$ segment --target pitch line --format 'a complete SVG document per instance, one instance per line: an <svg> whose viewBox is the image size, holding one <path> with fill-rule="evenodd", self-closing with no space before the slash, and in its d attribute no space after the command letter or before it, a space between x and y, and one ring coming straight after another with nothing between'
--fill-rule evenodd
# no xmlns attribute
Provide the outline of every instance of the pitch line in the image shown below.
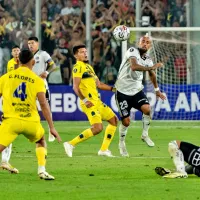
<svg viewBox="0 0 200 200"><path fill-rule="evenodd" d="M158 129L200 129L200 126L180 126L182 125L178 126L177 125L171 126L166 126L168 125L164 126L165 125L161 126L153 126L152 124L151 129L155 129L153 128ZM70 124L70 128L74 129L78 129L83 128L81 129L86 129L90 127L89 125L87 126L71 126ZM137 126L134 125L129 127L131 129L135 129L133 128L137 129L141 129L142 128L142 124L141 126Z"/></svg>
<svg viewBox="0 0 200 200"><path fill-rule="evenodd" d="M113 156L115 157L110 157L111 159L114 158L130 159L170 159L170 157L149 156L131 156L127 158L128 157L117 156ZM71 158L70 158L66 155L64 154L61 156L52 156L50 155L47 157L52 158L65 158L70 159L77 158L97 158L95 157L104 158L109 158L105 156L92 155L82 156L76 156L76 155ZM13 157L20 158L32 158L36 156L28 155L16 155Z"/></svg>

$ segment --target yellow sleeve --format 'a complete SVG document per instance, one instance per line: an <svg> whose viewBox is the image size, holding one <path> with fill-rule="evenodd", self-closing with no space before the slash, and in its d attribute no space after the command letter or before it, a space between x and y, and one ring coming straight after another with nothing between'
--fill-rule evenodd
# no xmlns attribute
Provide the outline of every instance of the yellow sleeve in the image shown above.
<svg viewBox="0 0 200 200"><path fill-rule="evenodd" d="M3 85L5 81L4 80L5 75L4 75L0 77L0 94L4 93L3 92Z"/></svg>
<svg viewBox="0 0 200 200"><path fill-rule="evenodd" d="M9 73L10 63L8 60L7 67L7 73L8 71Z"/></svg>
<svg viewBox="0 0 200 200"><path fill-rule="evenodd" d="M72 72L73 79L75 77L82 78L83 74L85 71L84 67L80 65L74 65Z"/></svg>
<svg viewBox="0 0 200 200"><path fill-rule="evenodd" d="M14 67L12 62L8 61L7 66L7 72L9 72L15 69L14 68Z"/></svg>
<svg viewBox="0 0 200 200"><path fill-rule="evenodd" d="M2 78L0 78L0 94L2 94Z"/></svg>

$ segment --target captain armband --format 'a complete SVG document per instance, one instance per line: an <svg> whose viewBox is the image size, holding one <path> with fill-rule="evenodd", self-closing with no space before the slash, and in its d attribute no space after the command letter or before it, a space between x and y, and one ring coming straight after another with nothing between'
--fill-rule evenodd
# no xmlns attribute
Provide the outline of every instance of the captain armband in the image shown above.
<svg viewBox="0 0 200 200"><path fill-rule="evenodd" d="M115 93L116 92L116 88L115 87L111 87L111 91Z"/></svg>

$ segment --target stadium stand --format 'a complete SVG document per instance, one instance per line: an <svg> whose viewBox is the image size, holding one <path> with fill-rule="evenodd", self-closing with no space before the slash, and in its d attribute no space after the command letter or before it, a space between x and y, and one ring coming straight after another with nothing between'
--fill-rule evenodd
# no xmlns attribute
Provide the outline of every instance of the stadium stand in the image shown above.
<svg viewBox="0 0 200 200"><path fill-rule="evenodd" d="M74 62L74 59L71 53L72 47L77 43L85 43L85 0L42 0L41 16L42 38L42 49L47 51L55 60L58 69L49 78L49 83L72 84L71 79L71 68ZM92 64L98 76L107 83L113 83L116 78L116 72L118 70L121 59L121 50L120 43L114 40L112 36L112 31L116 25L123 24L131 27L135 27L135 1L131 0L92 0L91 18L92 54ZM0 76L6 72L6 66L7 62L10 58L11 47L16 44L22 48L27 47L27 38L35 34L35 0L30 1L22 0L0 0L0 59L4 62L0 62ZM185 0L174 0L170 1L164 0L143 0L141 7L142 14L141 19L141 26L147 27L149 26L162 27L185 27L186 23ZM105 63L110 64L110 69Z"/></svg>

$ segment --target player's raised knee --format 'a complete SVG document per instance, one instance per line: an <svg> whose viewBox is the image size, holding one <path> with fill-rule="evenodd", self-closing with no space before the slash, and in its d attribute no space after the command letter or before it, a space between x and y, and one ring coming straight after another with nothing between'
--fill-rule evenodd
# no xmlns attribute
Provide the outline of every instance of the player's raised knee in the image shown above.
<svg viewBox="0 0 200 200"><path fill-rule="evenodd" d="M130 120L131 119L127 118L122 120L122 124L126 127L128 127L130 124Z"/></svg>
<svg viewBox="0 0 200 200"><path fill-rule="evenodd" d="M149 104L145 104L141 106L141 111L144 113L142 114L149 115L150 115L151 109L150 105Z"/></svg>
<svg viewBox="0 0 200 200"><path fill-rule="evenodd" d="M100 133L103 129L103 125L101 124L96 124L94 125L93 126L92 131L94 135L96 135Z"/></svg>
<svg viewBox="0 0 200 200"><path fill-rule="evenodd" d="M172 140L174 141L169 142L168 147L170 149L177 149L178 147L176 140Z"/></svg>
<svg viewBox="0 0 200 200"><path fill-rule="evenodd" d="M118 122L118 120L117 116L114 116L113 119L113 124L111 125L116 126L117 126Z"/></svg>

